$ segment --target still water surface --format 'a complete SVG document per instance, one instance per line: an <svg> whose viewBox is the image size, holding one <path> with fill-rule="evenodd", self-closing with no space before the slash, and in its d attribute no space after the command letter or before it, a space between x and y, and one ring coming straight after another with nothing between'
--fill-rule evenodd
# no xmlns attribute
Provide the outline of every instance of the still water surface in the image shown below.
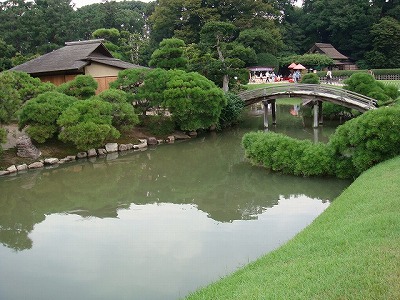
<svg viewBox="0 0 400 300"><path fill-rule="evenodd" d="M258 167L251 166L245 159L240 143L243 133L251 130L262 129L262 116L257 114L248 118L241 127L222 133L205 134L189 141L160 146L141 152L131 152L88 161L80 161L55 168L29 172L17 176L0 178L0 299L177 299L231 272L281 245L310 223L317 216L348 186L350 182L333 179L301 178L272 173ZM312 128L303 127L300 119L289 115L286 108L279 108L280 120L286 120L276 130L297 137L315 139ZM319 140L325 140L335 128L327 126L317 132Z"/></svg>

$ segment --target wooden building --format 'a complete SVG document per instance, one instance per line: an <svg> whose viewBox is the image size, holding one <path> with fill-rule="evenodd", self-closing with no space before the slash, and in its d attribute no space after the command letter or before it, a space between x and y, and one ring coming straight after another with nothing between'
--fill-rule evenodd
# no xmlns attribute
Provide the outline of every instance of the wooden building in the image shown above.
<svg viewBox="0 0 400 300"><path fill-rule="evenodd" d="M330 44L326 43L315 43L310 49L307 53L315 53L324 54L333 59L334 63L334 68L340 70L353 70L357 69L357 67L351 59L341 53Z"/></svg>
<svg viewBox="0 0 400 300"><path fill-rule="evenodd" d="M10 69L16 71L22 71L27 73L34 77L40 78L43 82L51 82L56 85L58 85L74 79L78 74L91 75L98 83L97 93L108 89L110 83L118 78L118 72L125 69L136 68L142 68L141 66L133 64L114 58L104 45L102 39L97 39L93 40L88 40L72 42L66 42L64 47L53 51Z"/></svg>

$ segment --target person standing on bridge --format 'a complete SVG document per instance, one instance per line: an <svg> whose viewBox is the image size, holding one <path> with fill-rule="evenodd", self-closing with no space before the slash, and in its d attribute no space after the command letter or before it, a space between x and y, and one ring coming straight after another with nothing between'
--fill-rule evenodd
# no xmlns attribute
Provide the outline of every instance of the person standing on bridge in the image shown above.
<svg viewBox="0 0 400 300"><path fill-rule="evenodd" d="M332 84L332 73L330 69L328 69L326 76L326 80L328 84Z"/></svg>
<svg viewBox="0 0 400 300"><path fill-rule="evenodd" d="M295 83L299 82L300 78L301 78L301 74L299 70L296 70L293 75L293 78Z"/></svg>

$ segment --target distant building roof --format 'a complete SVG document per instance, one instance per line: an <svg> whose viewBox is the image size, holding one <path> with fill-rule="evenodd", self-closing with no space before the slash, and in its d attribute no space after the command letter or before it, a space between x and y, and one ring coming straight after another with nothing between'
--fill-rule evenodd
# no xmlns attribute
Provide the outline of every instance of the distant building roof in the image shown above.
<svg viewBox="0 0 400 300"><path fill-rule="evenodd" d="M324 54L331 58L335 60L342 60L349 59L349 58L341 53L330 44L326 43L315 43L308 52L311 53L319 53Z"/></svg>
<svg viewBox="0 0 400 300"><path fill-rule="evenodd" d="M253 67L248 67L248 70L251 71L255 72L260 71L273 71L274 69L274 67L264 66L251 66Z"/></svg>
<svg viewBox="0 0 400 300"><path fill-rule="evenodd" d="M104 45L102 39L97 39L93 40L78 41L70 42L66 42L64 47L58 49L10 69L16 71L23 71L34 75L65 72L70 73L75 73L83 71L83 68L93 62L107 65L122 69L137 68L142 66L140 66L133 64L114 58Z"/></svg>

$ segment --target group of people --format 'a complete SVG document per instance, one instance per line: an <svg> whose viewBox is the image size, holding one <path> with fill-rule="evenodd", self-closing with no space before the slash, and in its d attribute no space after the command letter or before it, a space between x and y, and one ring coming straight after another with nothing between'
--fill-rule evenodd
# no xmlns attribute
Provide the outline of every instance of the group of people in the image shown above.
<svg viewBox="0 0 400 300"><path fill-rule="evenodd" d="M275 71L270 72L266 71L264 75L262 75L263 80L265 80L265 82L275 82L276 77L277 77L275 73L273 72Z"/></svg>
<svg viewBox="0 0 400 300"><path fill-rule="evenodd" d="M277 76L273 70L272 72L266 71L265 73L261 72L257 75L251 76L250 81L251 82L257 83L258 82L266 82L264 83L272 82L276 82L281 80L282 78L282 76L278 75Z"/></svg>
<svg viewBox="0 0 400 300"><path fill-rule="evenodd" d="M257 74L252 74L254 75L250 77L250 82L257 83L261 83L276 82L280 81L284 78L280 75L276 75L273 70L272 72L266 71L265 73L261 72ZM289 80L292 82L297 83L301 81L302 74L300 70L296 70L291 74L289 76ZM326 83L330 84L334 84L332 82L333 77L332 75L332 71L328 69L326 75L325 74L326 82ZM314 70L312 71L315 73L318 71Z"/></svg>
<svg viewBox="0 0 400 300"><path fill-rule="evenodd" d="M301 77L301 72L298 70L296 70L293 74L293 81L296 83L300 81Z"/></svg>

